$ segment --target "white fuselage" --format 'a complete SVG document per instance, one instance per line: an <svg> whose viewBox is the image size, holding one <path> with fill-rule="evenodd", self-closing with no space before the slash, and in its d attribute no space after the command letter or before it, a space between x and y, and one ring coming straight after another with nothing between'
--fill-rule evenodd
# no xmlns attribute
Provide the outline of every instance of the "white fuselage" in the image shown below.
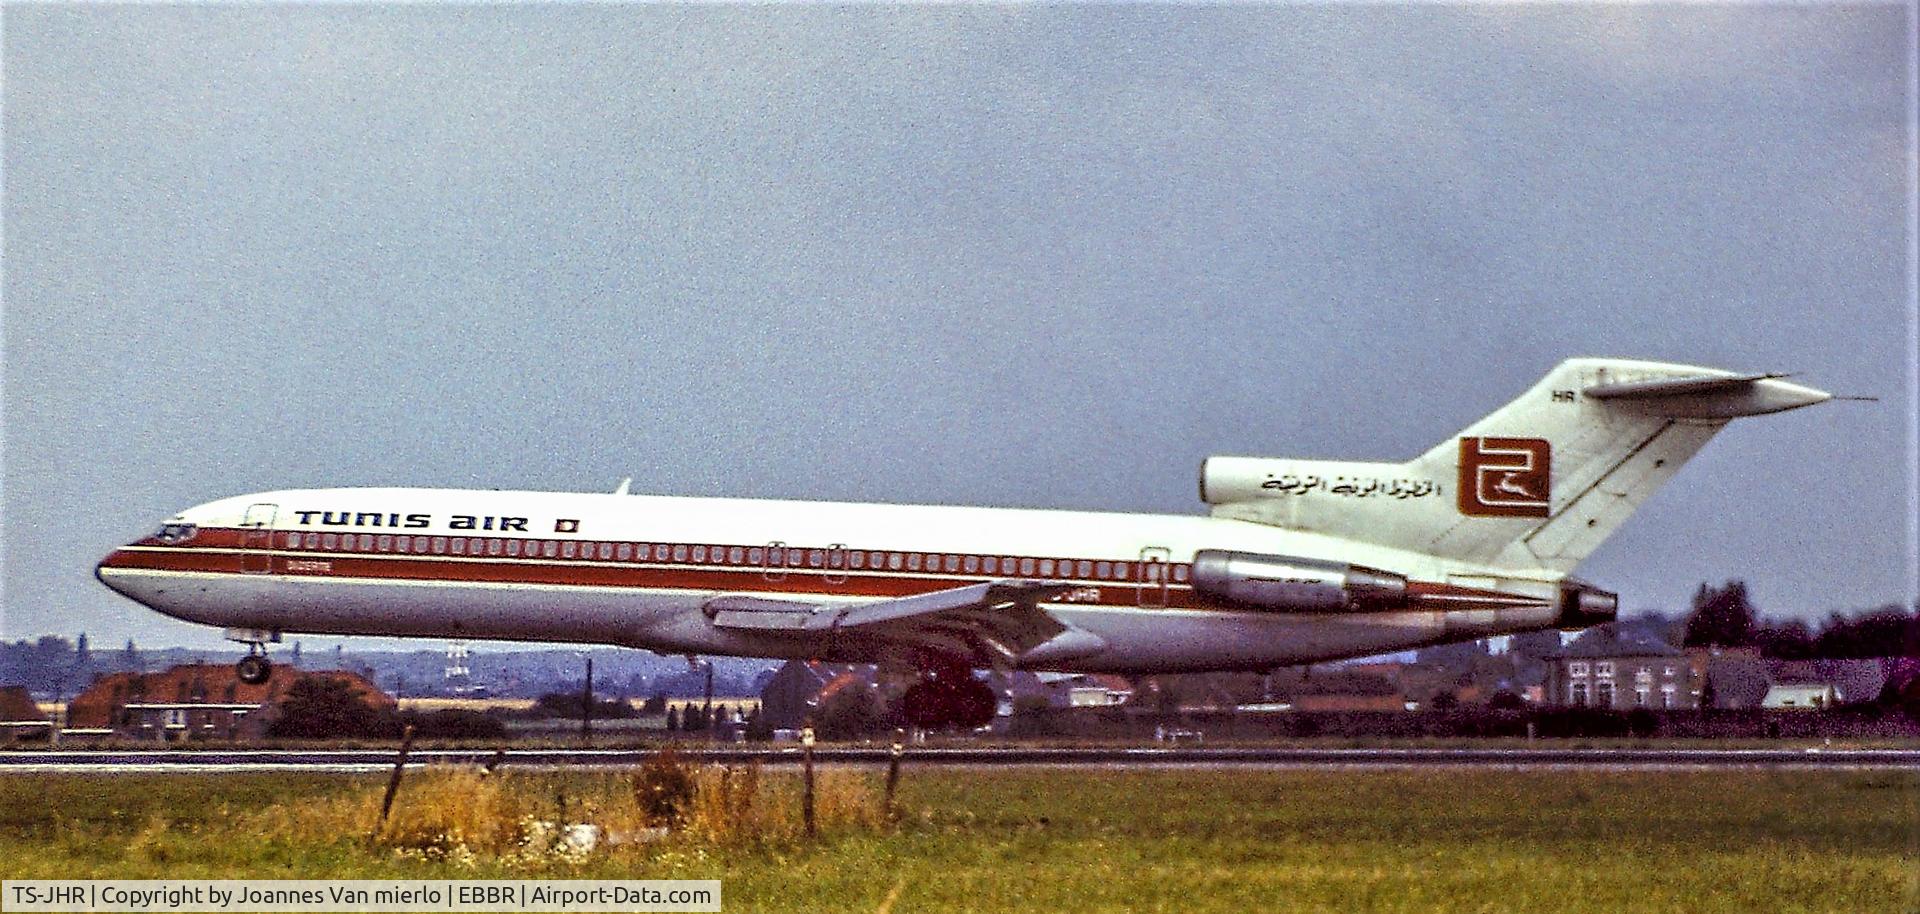
<svg viewBox="0 0 1920 914"><path fill-rule="evenodd" d="M1553 626L1557 574L1497 572L1407 551L1223 518L1040 510L557 493L365 488L267 492L214 501L170 520L190 537L147 537L109 555L97 572L110 587L163 613L196 623L260 631L604 643L675 653L884 661L882 647L861 638L730 630L713 624L707 609L714 598L744 596L839 604L909 596L983 581L1022 580L1068 585L1044 606L1080 638L1073 651L1042 644L1016 661L1028 668L1122 672L1252 669L1393 651L1438 642ZM1404 575L1426 590L1513 594L1512 604L1374 613L1305 614L1251 610L1218 604L1193 591L1188 565L1202 548L1360 563Z"/></svg>

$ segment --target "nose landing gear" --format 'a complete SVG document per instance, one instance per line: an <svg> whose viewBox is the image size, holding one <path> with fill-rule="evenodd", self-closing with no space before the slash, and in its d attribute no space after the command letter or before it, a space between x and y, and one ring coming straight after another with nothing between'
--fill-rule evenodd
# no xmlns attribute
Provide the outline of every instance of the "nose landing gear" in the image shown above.
<svg viewBox="0 0 1920 914"><path fill-rule="evenodd" d="M270 660L262 653L245 655L237 664L237 676L241 682L252 685L264 684L272 675L272 666Z"/></svg>
<svg viewBox="0 0 1920 914"><path fill-rule="evenodd" d="M245 629L229 629L224 633L227 639L249 644L249 653L236 664L236 675L241 682L251 685L266 683L272 674L272 665L266 654L265 644L278 643L281 639L280 633L276 631Z"/></svg>

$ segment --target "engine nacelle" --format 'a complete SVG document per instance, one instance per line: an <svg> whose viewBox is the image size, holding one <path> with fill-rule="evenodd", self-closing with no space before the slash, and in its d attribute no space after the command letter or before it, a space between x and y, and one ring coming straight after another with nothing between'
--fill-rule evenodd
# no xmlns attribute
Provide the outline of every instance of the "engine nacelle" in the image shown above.
<svg viewBox="0 0 1920 914"><path fill-rule="evenodd" d="M1317 559L1216 550L1200 550L1192 562L1191 581L1196 592L1223 602L1275 612L1327 613L1384 611L1404 607L1410 599L1406 577L1367 567Z"/></svg>
<svg viewBox="0 0 1920 914"><path fill-rule="evenodd" d="M1574 579L1568 579L1562 586L1558 614L1555 627L1562 629L1585 628L1614 621L1618 614L1618 598L1615 593L1603 590Z"/></svg>

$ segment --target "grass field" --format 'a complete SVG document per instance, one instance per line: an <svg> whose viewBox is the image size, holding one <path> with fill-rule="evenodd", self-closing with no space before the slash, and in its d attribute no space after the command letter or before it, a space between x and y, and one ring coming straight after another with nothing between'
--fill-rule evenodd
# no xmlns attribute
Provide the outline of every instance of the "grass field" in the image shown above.
<svg viewBox="0 0 1920 914"><path fill-rule="evenodd" d="M423 854L368 840L382 778L256 773L209 776L16 774L0 776L0 873L8 878L157 877L462 878L720 878L728 911L1229 911L1872 912L1920 912L1916 829L1920 827L1920 777L1912 772L1673 771L1620 773L1480 770L909 770L902 788L903 820L889 827L877 813L879 772L841 769L823 791L823 834L811 843L796 835L794 774L762 773L760 825L726 838L688 836L606 849L582 856L512 853ZM490 782L521 816L617 819L631 799L630 774L524 773ZM409 775L395 818L432 816L437 781L474 783L469 774Z"/></svg>

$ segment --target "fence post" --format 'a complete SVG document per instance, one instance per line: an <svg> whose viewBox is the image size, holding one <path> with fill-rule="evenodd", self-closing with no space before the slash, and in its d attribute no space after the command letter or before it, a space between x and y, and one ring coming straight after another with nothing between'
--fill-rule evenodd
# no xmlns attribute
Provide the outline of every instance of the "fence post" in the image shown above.
<svg viewBox="0 0 1920 914"><path fill-rule="evenodd" d="M895 730L895 736L891 748L888 771L885 786L884 809L888 822L897 822L899 816L896 801L897 788L900 776L906 733L904 727Z"/></svg>
<svg viewBox="0 0 1920 914"><path fill-rule="evenodd" d="M805 835L809 840L816 836L815 804L815 783L813 754L815 742L815 732L809 720L801 731L803 770L803 822Z"/></svg>
<svg viewBox="0 0 1920 914"><path fill-rule="evenodd" d="M581 737L583 746L591 746L592 739L591 726L591 718L593 706L593 659L590 655L585 660L585 678L583 683L582 702Z"/></svg>
<svg viewBox="0 0 1920 914"><path fill-rule="evenodd" d="M384 824L388 817L403 775L404 769L411 747L414 735L414 727L410 724L404 727L401 742L395 764L385 791L380 814L380 823Z"/></svg>

